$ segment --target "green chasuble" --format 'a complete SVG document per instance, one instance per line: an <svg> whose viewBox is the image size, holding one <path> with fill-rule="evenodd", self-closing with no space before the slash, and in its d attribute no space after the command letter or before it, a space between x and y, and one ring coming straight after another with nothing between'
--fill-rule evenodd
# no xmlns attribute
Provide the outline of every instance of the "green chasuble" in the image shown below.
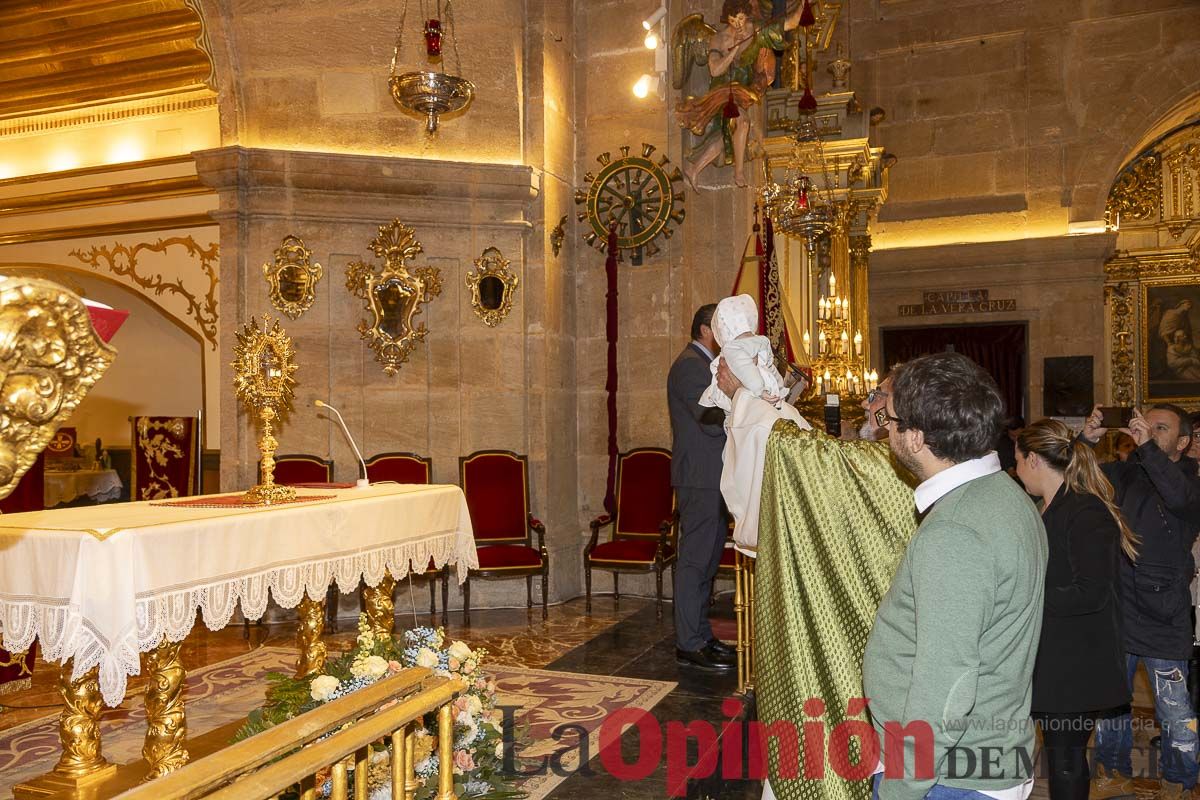
<svg viewBox="0 0 1200 800"><path fill-rule="evenodd" d="M865 800L870 797L870 780L841 778L833 762L846 763L847 744L834 728L846 718L847 703L862 696L862 659L875 614L917 524L910 475L894 465L887 443L838 440L818 431L806 431L783 419L774 425L766 448L755 576L755 678L759 720L767 725L778 722L800 734L799 751L779 737L770 736L769 765L770 786L780 800ZM804 722L824 724L823 743L810 735L811 765L823 770L823 778L806 777ZM841 732L870 729L862 704L851 717L865 723L846 727ZM858 738L850 739L850 768L860 759ZM858 770L869 774L876 765L871 753L871 763ZM810 697L822 699L824 708L810 701Z"/></svg>

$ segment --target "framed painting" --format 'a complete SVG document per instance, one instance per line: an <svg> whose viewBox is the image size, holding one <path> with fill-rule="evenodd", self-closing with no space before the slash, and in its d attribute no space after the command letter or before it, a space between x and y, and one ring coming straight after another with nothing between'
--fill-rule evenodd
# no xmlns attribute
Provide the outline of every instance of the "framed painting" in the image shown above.
<svg viewBox="0 0 1200 800"><path fill-rule="evenodd" d="M1200 282L1200 276L1142 282L1140 346L1142 397L1147 402L1170 402L1193 405L1200 397Z"/></svg>

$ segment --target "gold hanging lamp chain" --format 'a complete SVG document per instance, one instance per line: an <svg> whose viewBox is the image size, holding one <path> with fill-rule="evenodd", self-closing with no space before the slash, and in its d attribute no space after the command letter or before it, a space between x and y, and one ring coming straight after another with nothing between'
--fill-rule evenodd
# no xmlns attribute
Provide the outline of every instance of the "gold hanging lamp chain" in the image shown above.
<svg viewBox="0 0 1200 800"><path fill-rule="evenodd" d="M390 65L389 77L395 77L397 73L397 66L400 56L402 47L403 33L405 26L408 4L408 0L405 0L397 33L396 41Z"/></svg>
<svg viewBox="0 0 1200 800"><path fill-rule="evenodd" d="M463 73L457 40L456 29L456 25L453 17L451 0L447 0L445 9L446 13L446 17L450 30L452 46L454 50L456 74L462 77Z"/></svg>

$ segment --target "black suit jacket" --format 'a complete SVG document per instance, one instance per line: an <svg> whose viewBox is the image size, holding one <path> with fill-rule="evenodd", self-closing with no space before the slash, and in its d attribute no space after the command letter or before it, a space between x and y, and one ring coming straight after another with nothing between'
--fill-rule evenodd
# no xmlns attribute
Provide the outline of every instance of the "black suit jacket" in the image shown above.
<svg viewBox="0 0 1200 800"><path fill-rule="evenodd" d="M690 342L675 360L668 374L667 387L669 412L672 431L672 459L671 474L673 486L719 490L722 467L722 453L726 438L723 424L724 416L720 409L702 407L698 402L703 392L711 382L710 360L698 346Z"/></svg>
<svg viewBox="0 0 1200 800"><path fill-rule="evenodd" d="M1128 704L1131 696L1126 680L1125 653L1121 627L1119 563L1121 559L1119 527L1101 500L1093 495L1070 492L1064 484L1043 515L1049 549L1046 577L1043 623L1034 673L1032 711L1058 713L1108 710Z"/></svg>
<svg viewBox="0 0 1200 800"><path fill-rule="evenodd" d="M1194 571L1191 548L1200 527L1200 478L1196 461L1186 456L1173 462L1151 440L1136 449L1126 462L1113 462L1102 466L1116 492L1116 500L1127 523L1140 539L1136 564L1123 557L1121 564L1121 583L1126 652L1152 657L1177 660L1191 658L1194 636L1190 613L1191 600L1189 587Z"/></svg>

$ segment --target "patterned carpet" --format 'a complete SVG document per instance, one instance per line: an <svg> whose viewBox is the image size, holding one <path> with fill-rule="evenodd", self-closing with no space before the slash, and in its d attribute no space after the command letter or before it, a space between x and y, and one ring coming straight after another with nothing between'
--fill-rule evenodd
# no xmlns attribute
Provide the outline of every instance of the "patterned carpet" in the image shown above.
<svg viewBox="0 0 1200 800"><path fill-rule="evenodd" d="M517 725L527 725L532 743L520 755L541 756L561 752L563 769L527 779L522 788L529 793L529 800L541 800L577 766L580 749L577 737L565 736L559 742L551 738L551 732L564 722L579 725L588 731L588 754L597 754L600 722L613 710L625 707L651 709L676 686L671 682L559 672L512 666L493 666L502 704L522 706ZM197 736L243 717L262 703L265 672L291 670L296 655L292 648L268 646L189 672L186 689L189 733ZM56 716L50 715L0 731L0 798L11 798L11 786L52 769L58 756ZM139 760L145 727L142 701L138 698L104 715L102 726L105 757L117 764Z"/></svg>

